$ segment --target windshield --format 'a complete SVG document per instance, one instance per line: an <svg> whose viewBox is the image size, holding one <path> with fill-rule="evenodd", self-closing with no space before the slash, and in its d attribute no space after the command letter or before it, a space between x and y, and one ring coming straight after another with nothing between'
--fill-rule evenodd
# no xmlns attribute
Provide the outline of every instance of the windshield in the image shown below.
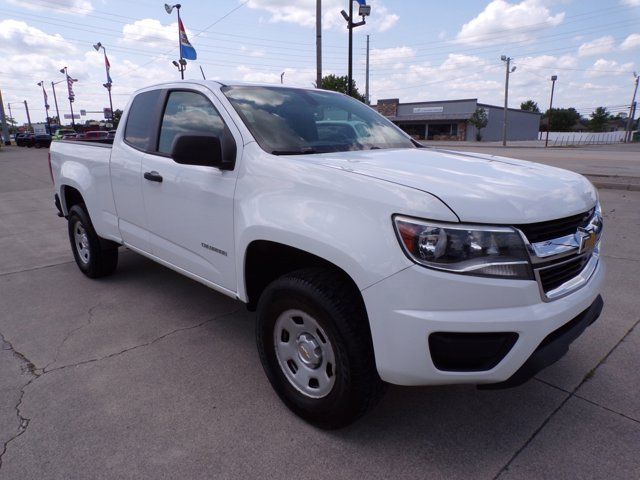
<svg viewBox="0 0 640 480"><path fill-rule="evenodd" d="M361 150L399 148L415 148L413 142L400 130L388 120L361 102L347 96L325 91L275 87L235 86L226 86L222 90L251 132L260 146L268 152L275 154L304 154Z"/></svg>

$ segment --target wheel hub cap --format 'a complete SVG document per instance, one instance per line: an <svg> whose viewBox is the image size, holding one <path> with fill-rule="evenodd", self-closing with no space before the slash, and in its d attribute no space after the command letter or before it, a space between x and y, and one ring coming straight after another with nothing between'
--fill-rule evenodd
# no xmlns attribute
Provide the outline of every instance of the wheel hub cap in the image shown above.
<svg viewBox="0 0 640 480"><path fill-rule="evenodd" d="M322 359L322 351L318 343L312 335L308 333L303 333L298 338L297 342L299 359L306 365L314 369L321 365Z"/></svg>
<svg viewBox="0 0 640 480"><path fill-rule="evenodd" d="M336 377L336 365L334 349L327 335L315 318L303 311L293 309L284 311L276 320L274 331L274 343L277 362L285 377L293 387L306 396L312 398L321 398L327 396L332 390Z"/></svg>

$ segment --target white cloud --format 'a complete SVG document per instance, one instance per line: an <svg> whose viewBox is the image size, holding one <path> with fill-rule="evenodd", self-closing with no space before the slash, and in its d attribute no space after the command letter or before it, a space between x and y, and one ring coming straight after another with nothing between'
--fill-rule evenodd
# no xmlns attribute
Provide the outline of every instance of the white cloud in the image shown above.
<svg viewBox="0 0 640 480"><path fill-rule="evenodd" d="M248 7L268 12L271 16L268 21L276 23L281 22L292 23L306 27L314 27L316 20L315 16L316 0L299 0L295 3L288 0L249 0ZM376 31L385 31L395 26L399 19L397 14L391 12L381 2L370 2L373 11L367 21ZM343 9L347 10L348 4L343 0L323 0L322 6L323 12L322 16L323 28L345 28L345 21L339 12ZM354 15L357 15L357 5L354 4Z"/></svg>
<svg viewBox="0 0 640 480"><path fill-rule="evenodd" d="M174 46L177 41L177 22L167 25L163 25L157 19L146 18L133 23L124 25L123 30L123 42L131 44L138 43L146 47L151 48L166 46Z"/></svg>
<svg viewBox="0 0 640 480"><path fill-rule="evenodd" d="M621 49L626 50L634 49L640 47L640 34L636 33L633 33L628 36L620 45Z"/></svg>
<svg viewBox="0 0 640 480"><path fill-rule="evenodd" d="M62 36L58 34L50 35L22 21L7 19L0 22L0 41L3 53L19 53L28 52L32 54L52 52L73 52L75 49L66 42Z"/></svg>
<svg viewBox="0 0 640 480"><path fill-rule="evenodd" d="M604 36L588 42L584 43L579 47L578 51L578 55L581 57L600 55L610 52L614 47L615 41L613 36Z"/></svg>
<svg viewBox="0 0 640 480"><path fill-rule="evenodd" d="M408 59L414 57L416 53L414 49L406 46L398 47L380 49L372 49L370 53L370 61L372 66L387 65L397 63Z"/></svg>
<svg viewBox="0 0 640 480"><path fill-rule="evenodd" d="M492 0L479 15L463 25L457 36L457 41L461 43L479 45L486 45L504 43L507 35L509 42L525 41L532 41L539 37L540 28L545 26L551 27L559 25L564 19L564 12L553 15L542 0L526 0L512 4L505 0Z"/></svg>
<svg viewBox="0 0 640 480"><path fill-rule="evenodd" d="M239 76L242 81L249 82L279 84L281 81L281 73L267 72L255 70L246 65L239 65L236 69ZM288 85L306 87L310 87L314 84L316 77L315 69L305 69L283 68L284 75L283 80L284 84ZM325 75L331 73L324 71Z"/></svg>
<svg viewBox="0 0 640 480"><path fill-rule="evenodd" d="M620 3L630 6L640 6L640 0L622 0L622 2Z"/></svg>
<svg viewBox="0 0 640 480"><path fill-rule="evenodd" d="M38 0L32 3L22 0L7 0L8 3L20 6L20 7L38 11L43 9L57 11L67 13L72 13L80 15L85 15L93 11L93 6L90 0Z"/></svg>
<svg viewBox="0 0 640 480"><path fill-rule="evenodd" d="M587 71L586 76L589 77L596 77L618 75L629 73L633 70L633 63L631 62L620 64L614 60L607 60L602 58L597 60L591 68Z"/></svg>

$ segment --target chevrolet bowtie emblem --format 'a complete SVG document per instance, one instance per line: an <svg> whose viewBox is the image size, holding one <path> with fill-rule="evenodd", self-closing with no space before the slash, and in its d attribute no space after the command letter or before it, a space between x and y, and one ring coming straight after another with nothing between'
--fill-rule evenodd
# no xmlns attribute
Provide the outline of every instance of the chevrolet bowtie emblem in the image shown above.
<svg viewBox="0 0 640 480"><path fill-rule="evenodd" d="M575 237L579 247L578 254L594 249L596 245L597 237L596 233L592 230L587 229L582 227L578 227Z"/></svg>

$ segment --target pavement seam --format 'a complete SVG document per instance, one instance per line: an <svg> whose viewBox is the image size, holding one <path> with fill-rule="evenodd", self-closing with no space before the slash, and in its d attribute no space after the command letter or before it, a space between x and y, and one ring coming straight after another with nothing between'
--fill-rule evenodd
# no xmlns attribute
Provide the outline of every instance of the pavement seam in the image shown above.
<svg viewBox="0 0 640 480"><path fill-rule="evenodd" d="M580 382L573 390L569 391L552 385L551 386L569 394L563 400L549 415L518 450L515 452L507 462L497 473L492 480L497 480L502 474L506 472L521 452L525 450L538 434L549 422L562 407L573 397L585 399L576 395L577 390L592 377L594 372L607 360L612 353L633 331L640 322L639 318L627 331L623 336L607 353L583 378ZM536 378L536 380L547 383Z"/></svg>
<svg viewBox="0 0 640 480"><path fill-rule="evenodd" d="M626 419L634 422L640 424L640 420L636 419L625 414L598 403L598 402L591 400L576 393L572 394L576 398L584 401L607 411L613 413ZM533 379L548 386L561 391L568 394L571 394L571 392L563 388L538 378Z"/></svg>
<svg viewBox="0 0 640 480"><path fill-rule="evenodd" d="M605 258L615 259L617 260L630 261L639 262L640 260L640 259L631 258L621 257L605 254L603 255L601 255Z"/></svg>
<svg viewBox="0 0 640 480"><path fill-rule="evenodd" d="M4 349L5 349L4 345L8 346L8 348L17 359L24 364L23 370L27 372L32 377L20 389L20 394L18 402L14 407L18 421L18 431L3 443L0 453L0 469L2 468L3 462L3 457L7 450L10 443L22 435L26 431L31 419L23 416L20 409L25 393L26 388L36 379L41 375L36 372L35 364L28 359L25 355L18 351L13 347L12 343L7 340L1 332L0 335L0 340L2 343Z"/></svg>
<svg viewBox="0 0 640 480"><path fill-rule="evenodd" d="M75 263L74 259L69 261L67 261L59 263L48 265L34 267L28 268L21 270L8 272L0 273L0 277L12 275L20 273L33 271L43 269L49 268L61 265L65 265L71 263Z"/></svg>

